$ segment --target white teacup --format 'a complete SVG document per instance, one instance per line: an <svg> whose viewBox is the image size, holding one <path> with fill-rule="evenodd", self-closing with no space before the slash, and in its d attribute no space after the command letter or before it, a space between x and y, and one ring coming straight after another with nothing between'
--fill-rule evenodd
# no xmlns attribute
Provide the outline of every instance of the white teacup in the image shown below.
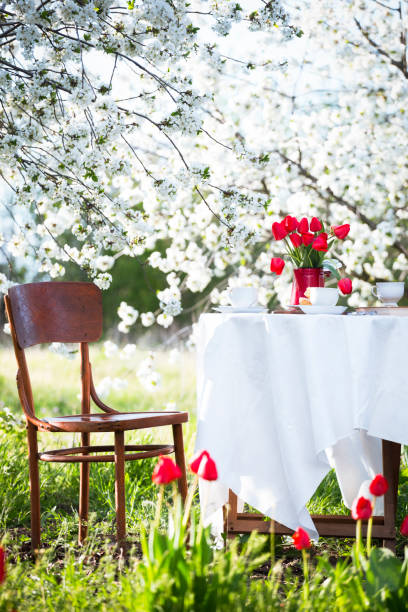
<svg viewBox="0 0 408 612"><path fill-rule="evenodd" d="M338 291L336 288L314 287L309 287L310 295L310 301L312 305L321 306L335 306L337 303L339 295L338 296Z"/></svg>
<svg viewBox="0 0 408 612"><path fill-rule="evenodd" d="M237 287L230 290L230 301L233 307L238 308L246 308L254 306L257 304L257 300L258 294L257 289L253 287Z"/></svg>
<svg viewBox="0 0 408 612"><path fill-rule="evenodd" d="M382 303L388 306L397 306L398 301L403 297L405 287L404 282L377 282L375 287L372 288L372 292L374 296L378 298Z"/></svg>

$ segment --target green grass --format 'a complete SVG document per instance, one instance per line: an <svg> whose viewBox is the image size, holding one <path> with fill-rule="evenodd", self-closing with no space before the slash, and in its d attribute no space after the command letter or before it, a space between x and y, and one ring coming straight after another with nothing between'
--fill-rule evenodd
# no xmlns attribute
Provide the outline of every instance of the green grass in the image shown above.
<svg viewBox="0 0 408 612"><path fill-rule="evenodd" d="M0 612L18 609L33 610L161 610L265 610L302 608L301 558L286 539L277 540L276 554L279 560L270 579L266 577L269 570L269 541L267 537L239 538L242 551L235 545L227 551L214 552L206 548L205 541L193 539L189 548L175 546L173 536L164 537L168 514L172 512L170 489L162 514L162 536L150 530L157 502L157 490L150 480L155 459L128 463L126 467L126 485L127 525L131 550L126 558L118 558L115 546L114 476L112 464L93 464L91 468L89 540L82 549L76 545L79 468L74 464L40 464L43 550L35 563L30 553L29 520L29 491L25 429L15 384L16 365L11 350L0 349L0 538L8 551L8 579L0 589ZM194 356L188 353L182 354L178 363L170 364L167 352L158 355L157 367L162 376L162 387L154 394L143 389L135 374L144 355L141 351L132 360L107 359L97 346L91 353L95 383L105 376L125 378L129 383L126 389L113 393L104 401L121 411L160 410L173 401L179 410L188 410L190 419L184 430L187 459L192 455L196 430ZM313 609L325 610L330 609L378 609L374 594L366 606L363 595L351 592L365 587L355 583L349 556L350 542L326 538L314 548L313 563L318 569L313 573L311 589L315 601ZM69 361L46 350L31 350L29 362L38 416L80 412L79 358ZM323 513L347 513L334 474L329 473L308 505L311 512ZM40 450L74 445L80 441L73 434L39 434ZM398 513L400 521L408 510L408 469L401 469ZM153 441L149 432L132 432L127 435L127 441ZM154 441L161 442L171 441L171 428L155 430ZM140 544L144 530L151 531L153 540L142 553ZM109 434L94 434L93 442L113 443ZM337 608L336 591L343 593L344 602ZM398 539L399 556L403 555L403 541ZM322 584L330 578L332 587Z"/></svg>

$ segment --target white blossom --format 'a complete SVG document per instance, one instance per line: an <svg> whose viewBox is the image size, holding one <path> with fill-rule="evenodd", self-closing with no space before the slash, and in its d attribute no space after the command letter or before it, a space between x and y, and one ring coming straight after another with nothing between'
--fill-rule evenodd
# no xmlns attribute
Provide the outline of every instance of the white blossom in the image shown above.
<svg viewBox="0 0 408 612"><path fill-rule="evenodd" d="M146 313L141 313L141 322L144 327L148 327L154 324L155 320L155 315L151 312L144 312Z"/></svg>
<svg viewBox="0 0 408 612"><path fill-rule="evenodd" d="M119 349L119 347L113 342L108 340L104 342L104 352L106 357L109 358L118 353Z"/></svg>

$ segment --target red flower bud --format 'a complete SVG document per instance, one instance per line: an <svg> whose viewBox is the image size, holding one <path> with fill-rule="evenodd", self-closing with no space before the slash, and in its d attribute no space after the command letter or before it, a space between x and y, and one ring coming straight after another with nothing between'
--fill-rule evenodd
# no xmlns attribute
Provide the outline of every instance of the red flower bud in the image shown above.
<svg viewBox="0 0 408 612"><path fill-rule="evenodd" d="M4 582L6 577L6 572L5 555L5 551L0 545L0 584Z"/></svg>
<svg viewBox="0 0 408 612"><path fill-rule="evenodd" d="M344 240L348 234L350 230L350 225L348 224L343 224L345 225L336 226L332 226L332 230L335 236L339 239Z"/></svg>
<svg viewBox="0 0 408 612"><path fill-rule="evenodd" d="M283 227L285 228L288 233L296 230L298 226L298 222L296 218L289 215L287 216L286 216L282 223Z"/></svg>
<svg viewBox="0 0 408 612"><path fill-rule="evenodd" d="M351 508L352 516L355 520L362 519L367 519L371 517L372 513L372 506L371 501L362 496L355 499L353 503Z"/></svg>
<svg viewBox="0 0 408 612"><path fill-rule="evenodd" d="M310 231L312 232L316 232L321 230L322 229L322 225L319 219L315 217L314 216L311 220L310 225Z"/></svg>
<svg viewBox="0 0 408 612"><path fill-rule="evenodd" d="M285 265L285 263L282 258L277 257L279 258L272 258L271 261L270 268L272 273L279 275L281 274L283 269Z"/></svg>
<svg viewBox="0 0 408 612"><path fill-rule="evenodd" d="M311 544L310 539L308 534L305 530L300 527L294 533L292 536L294 545L297 550L307 549L310 548Z"/></svg>
<svg viewBox="0 0 408 612"><path fill-rule="evenodd" d="M314 241L315 237L313 233L308 232L303 234L302 235L302 241L305 246L307 246L311 244Z"/></svg>
<svg viewBox="0 0 408 612"><path fill-rule="evenodd" d="M157 485L163 485L168 484L173 481L181 477L181 472L180 468L176 465L170 457L160 455L157 463L153 471L152 478L153 483Z"/></svg>
<svg viewBox="0 0 408 612"><path fill-rule="evenodd" d="M190 468L193 473L197 474L201 462L204 457L208 457L209 455L208 451L204 450L205 451L198 452L193 458L189 465Z"/></svg>
<svg viewBox="0 0 408 612"><path fill-rule="evenodd" d="M298 227L298 231L302 234L306 234L309 230L309 225L308 221L306 217L303 217L299 223Z"/></svg>
<svg viewBox="0 0 408 612"><path fill-rule="evenodd" d="M312 244L312 248L318 251L325 252L328 250L327 237L324 236L326 235L321 234L315 238Z"/></svg>
<svg viewBox="0 0 408 612"><path fill-rule="evenodd" d="M209 451L202 451L196 455L193 459L190 464L190 468L192 472L196 474L201 478L208 481L217 480L218 476L216 465L208 452Z"/></svg>
<svg viewBox="0 0 408 612"><path fill-rule="evenodd" d="M403 520L403 521L400 528L400 532L403 536L408 537L408 514Z"/></svg>
<svg viewBox="0 0 408 612"><path fill-rule="evenodd" d="M374 477L374 478L370 484L369 489L370 493L376 497L383 496L387 491L389 486L386 479L383 475L379 474Z"/></svg>
<svg viewBox="0 0 408 612"><path fill-rule="evenodd" d="M343 295L346 295L351 294L352 290L352 281L348 278L343 278L338 281L338 288Z"/></svg>
<svg viewBox="0 0 408 612"><path fill-rule="evenodd" d="M283 224L284 222L281 223L275 222L272 225L272 233L276 241L284 239L287 235L287 233L288 233Z"/></svg>
<svg viewBox="0 0 408 612"><path fill-rule="evenodd" d="M289 237L292 243L295 248L299 248L302 244L302 239L300 235L296 233L292 233Z"/></svg>
<svg viewBox="0 0 408 612"><path fill-rule="evenodd" d="M218 476L216 465L213 459L212 459L209 454L206 456L204 456L198 468L197 475L201 478L208 481L212 481L217 480Z"/></svg>

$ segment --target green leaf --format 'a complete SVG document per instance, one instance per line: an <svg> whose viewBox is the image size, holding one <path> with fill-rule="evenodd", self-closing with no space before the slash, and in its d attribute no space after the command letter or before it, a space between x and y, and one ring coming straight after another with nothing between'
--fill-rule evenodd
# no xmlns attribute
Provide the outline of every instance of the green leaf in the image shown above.
<svg viewBox="0 0 408 612"><path fill-rule="evenodd" d="M337 280L340 280L341 277L336 268L332 263L325 260L323 263L323 268L330 271Z"/></svg>
<svg viewBox="0 0 408 612"><path fill-rule="evenodd" d="M370 555L366 568L366 576L367 580L366 589L367 594L374 597L382 591L397 591L400 585L401 571L401 562L390 550L383 548L373 548Z"/></svg>

